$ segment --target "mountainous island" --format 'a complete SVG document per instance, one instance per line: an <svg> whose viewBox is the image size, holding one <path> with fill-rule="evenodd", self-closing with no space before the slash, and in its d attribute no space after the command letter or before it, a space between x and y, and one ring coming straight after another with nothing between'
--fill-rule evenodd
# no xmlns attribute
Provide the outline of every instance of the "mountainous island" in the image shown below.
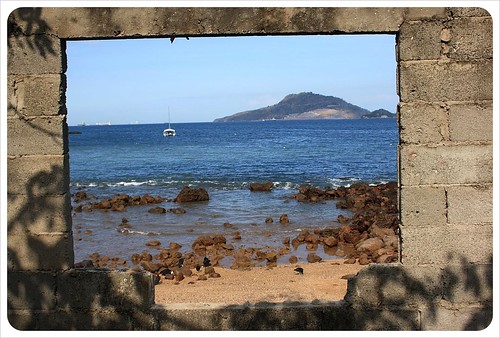
<svg viewBox="0 0 500 338"><path fill-rule="evenodd" d="M264 108L241 112L214 120L214 122L260 121L265 120L302 120L325 119L345 119L368 118L394 118L397 116L384 109L379 109L371 112L368 110L347 102L337 97L331 96L326 96L309 92L288 95L278 103Z"/></svg>

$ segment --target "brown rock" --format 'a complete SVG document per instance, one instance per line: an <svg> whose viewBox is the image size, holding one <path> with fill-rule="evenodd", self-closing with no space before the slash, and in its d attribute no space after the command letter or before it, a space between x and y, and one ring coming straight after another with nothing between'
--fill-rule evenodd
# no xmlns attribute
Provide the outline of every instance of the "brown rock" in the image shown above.
<svg viewBox="0 0 500 338"><path fill-rule="evenodd" d="M272 217L268 217L265 219L265 223L273 223L274 222Z"/></svg>
<svg viewBox="0 0 500 338"><path fill-rule="evenodd" d="M161 267L161 265L159 264L148 261L142 261L140 264L143 269L152 273L154 273L158 271Z"/></svg>
<svg viewBox="0 0 500 338"><path fill-rule="evenodd" d="M308 243L317 244L319 241L319 236L316 234L310 234L306 236L304 240Z"/></svg>
<svg viewBox="0 0 500 338"><path fill-rule="evenodd" d="M290 256L289 260L290 264L294 264L297 263L298 259L295 255L291 255L293 256Z"/></svg>
<svg viewBox="0 0 500 338"><path fill-rule="evenodd" d="M311 251L316 251L318 247L318 244L316 243L307 243L306 246L306 250Z"/></svg>
<svg viewBox="0 0 500 338"><path fill-rule="evenodd" d="M322 260L321 257L314 253L309 253L307 257L307 259L308 263L312 263L319 262Z"/></svg>
<svg viewBox="0 0 500 338"><path fill-rule="evenodd" d="M356 249L360 252L364 252L369 253L374 252L383 247L384 246L384 242L379 238L369 238L364 241L360 242L356 247Z"/></svg>
<svg viewBox="0 0 500 338"><path fill-rule="evenodd" d="M155 247L161 245L161 242L157 240L152 241L148 242L147 241L146 246L148 246Z"/></svg>
<svg viewBox="0 0 500 338"><path fill-rule="evenodd" d="M170 208L167 210L169 213L178 214L185 214L186 212L186 210L182 208Z"/></svg>
<svg viewBox="0 0 500 338"><path fill-rule="evenodd" d="M161 214L166 213L166 209L162 207L154 207L148 210L149 213L157 214Z"/></svg>
<svg viewBox="0 0 500 338"><path fill-rule="evenodd" d="M174 242L170 242L169 246L170 248L170 250L174 250L174 251L179 249L183 246L178 243Z"/></svg>
<svg viewBox="0 0 500 338"><path fill-rule="evenodd" d="M282 224L289 224L290 222L287 214L282 214L280 217L279 223L280 222Z"/></svg>
<svg viewBox="0 0 500 338"><path fill-rule="evenodd" d="M274 186L275 185L271 182L268 182L264 183L251 183L250 186L250 191L270 191Z"/></svg>
<svg viewBox="0 0 500 338"><path fill-rule="evenodd" d="M179 282L183 280L184 278L184 276L182 272L181 271L177 271L179 272L175 273L175 281Z"/></svg>
<svg viewBox="0 0 500 338"><path fill-rule="evenodd" d="M192 188L185 186L173 201L178 203L193 202L204 201L208 201L209 199L209 195L207 191L203 188Z"/></svg>
<svg viewBox="0 0 500 338"><path fill-rule="evenodd" d="M338 240L335 237L331 236L329 237L327 237L323 242L326 246L331 247L336 246L338 244Z"/></svg>
<svg viewBox="0 0 500 338"><path fill-rule="evenodd" d="M197 279L200 281L207 280L208 279L206 275L199 275Z"/></svg>
<svg viewBox="0 0 500 338"><path fill-rule="evenodd" d="M215 272L211 273L209 275L210 278L220 278L221 276L219 273Z"/></svg>
<svg viewBox="0 0 500 338"><path fill-rule="evenodd" d="M284 238L282 242L284 245L290 245L290 236L288 236Z"/></svg>
<svg viewBox="0 0 500 338"><path fill-rule="evenodd" d="M370 261L368 257L369 256L365 254L361 254L358 260L359 264L362 265L366 265L370 263Z"/></svg>
<svg viewBox="0 0 500 338"><path fill-rule="evenodd" d="M355 264L356 262L356 258L352 257L344 261L344 264Z"/></svg>

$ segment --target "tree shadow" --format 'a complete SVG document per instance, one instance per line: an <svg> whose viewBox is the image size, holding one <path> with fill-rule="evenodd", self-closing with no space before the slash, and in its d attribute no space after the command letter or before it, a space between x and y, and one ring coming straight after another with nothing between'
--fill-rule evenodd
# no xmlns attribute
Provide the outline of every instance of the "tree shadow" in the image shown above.
<svg viewBox="0 0 500 338"><path fill-rule="evenodd" d="M56 55L56 53L52 42L46 34L51 29L47 22L42 17L42 13L43 9L38 7L34 7L32 8L19 8L15 10L9 15L7 24L8 38L8 49L12 48L11 42L11 38L13 38L19 47L23 48L26 46L37 53L45 59L48 54ZM32 37L32 39L26 38L28 37Z"/></svg>

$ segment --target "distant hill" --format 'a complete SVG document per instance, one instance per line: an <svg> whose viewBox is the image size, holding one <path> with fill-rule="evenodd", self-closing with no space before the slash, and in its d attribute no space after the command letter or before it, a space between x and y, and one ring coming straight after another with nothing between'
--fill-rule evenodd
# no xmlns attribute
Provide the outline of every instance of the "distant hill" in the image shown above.
<svg viewBox="0 0 500 338"><path fill-rule="evenodd" d="M267 120L299 120L322 119L346 119L363 118L386 117L396 117L386 110L381 109L371 112L368 110L347 102L337 97L331 96L327 96L306 92L307 93L292 94L288 95L277 104L259 109L241 112L221 118L215 119L214 122L256 121Z"/></svg>

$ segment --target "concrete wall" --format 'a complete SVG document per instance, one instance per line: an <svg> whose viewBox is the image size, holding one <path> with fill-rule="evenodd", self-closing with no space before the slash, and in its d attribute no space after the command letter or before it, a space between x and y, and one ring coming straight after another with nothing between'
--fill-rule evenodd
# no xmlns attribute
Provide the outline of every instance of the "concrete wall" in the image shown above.
<svg viewBox="0 0 500 338"><path fill-rule="evenodd" d="M371 330L375 329L414 330L479 330L488 326L492 317L492 190L492 102L493 98L492 59L493 28L490 13L478 8L28 8L11 12L8 24L8 208L8 319L14 327L20 329L248 329ZM318 34L370 33L396 35L397 43L400 143L398 151L402 251L400 264L372 265L350 280L345 301L325 304L260 304L253 306L186 306L166 307L153 304L154 287L151 274L99 270L87 271L74 269L73 244L70 208L68 149L65 96L66 80L66 39L82 39L285 34Z"/></svg>

